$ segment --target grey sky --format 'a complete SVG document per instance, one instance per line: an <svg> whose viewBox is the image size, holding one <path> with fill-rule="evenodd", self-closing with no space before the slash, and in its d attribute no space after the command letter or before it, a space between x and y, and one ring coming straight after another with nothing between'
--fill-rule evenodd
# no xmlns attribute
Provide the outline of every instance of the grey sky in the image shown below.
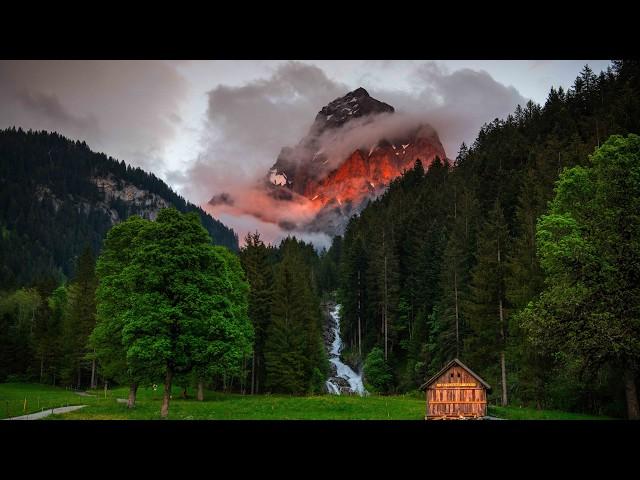
<svg viewBox="0 0 640 480"><path fill-rule="evenodd" d="M472 143L482 123L508 115L516 105L530 99L543 104L551 86L569 87L585 63L597 73L610 63L605 60L550 61L530 60L506 61L489 60L421 61L358 60L270 61L0 61L0 128L16 125L24 128L55 130L74 139L86 140L91 148L153 172L190 200L200 204L225 187L239 188L267 172L282 146L295 144L307 131L319 109L330 101L360 86L366 88L373 97L392 105L399 111L422 116L435 127L449 157L454 159L461 141Z"/></svg>

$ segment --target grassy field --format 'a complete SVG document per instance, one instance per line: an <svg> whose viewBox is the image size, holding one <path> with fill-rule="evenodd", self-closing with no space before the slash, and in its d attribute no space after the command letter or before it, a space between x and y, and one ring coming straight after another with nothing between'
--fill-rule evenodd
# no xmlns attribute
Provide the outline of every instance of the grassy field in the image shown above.
<svg viewBox="0 0 640 480"><path fill-rule="evenodd" d="M423 396L413 395L356 397L327 395L304 397L296 397L281 395L249 395L229 394L207 391L203 403L194 399L195 391L189 391L190 398L182 399L178 387L173 389L173 398L170 405L169 419L180 420L330 420L423 420L425 406ZM93 397L82 397L73 392L61 388L30 384L0 384L0 418L23 414L24 399L27 398L27 414L49 408L67 405L89 405L82 409L62 415L50 415L46 420L84 420L151 420L160 418L161 386L156 392L149 388L139 388L137 406L134 410L127 409L125 404L118 403L116 398L126 398L128 391L125 387L107 391L106 399L103 390L96 390ZM605 418L578 414L513 407L499 407L489 406L489 414L500 418L515 419L599 419Z"/></svg>
<svg viewBox="0 0 640 480"><path fill-rule="evenodd" d="M513 420L601 420L614 419L610 417L600 416L553 410L539 410L532 408L526 408L514 406L502 407L489 405L488 408L488 414L495 417Z"/></svg>
<svg viewBox="0 0 640 480"><path fill-rule="evenodd" d="M0 419L38 412L44 410L61 406L86 404L88 405L99 402L97 397L81 397L72 391L62 388L35 384L13 383L0 384ZM26 400L26 410L25 407L25 398ZM106 402L103 398L102 402Z"/></svg>

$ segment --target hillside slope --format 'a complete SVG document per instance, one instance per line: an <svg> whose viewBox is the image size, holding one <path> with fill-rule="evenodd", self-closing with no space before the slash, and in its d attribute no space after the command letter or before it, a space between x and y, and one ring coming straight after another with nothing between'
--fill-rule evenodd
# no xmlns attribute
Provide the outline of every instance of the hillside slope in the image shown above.
<svg viewBox="0 0 640 480"><path fill-rule="evenodd" d="M70 140L56 133L26 131L12 128L0 131L0 289L29 284L36 276L49 273L59 277L71 275L75 258L88 243L97 253L107 230L116 223L132 215L153 219L160 208L172 205L182 212L196 211L216 244L223 245L233 250L238 250L238 239L235 232L177 194L156 176L100 153L92 152L84 142Z"/></svg>

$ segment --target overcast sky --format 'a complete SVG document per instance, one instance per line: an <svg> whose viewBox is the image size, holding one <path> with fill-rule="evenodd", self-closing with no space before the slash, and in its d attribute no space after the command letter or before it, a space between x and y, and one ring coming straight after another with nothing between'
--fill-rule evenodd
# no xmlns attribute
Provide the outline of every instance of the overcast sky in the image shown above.
<svg viewBox="0 0 640 480"><path fill-rule="evenodd" d="M188 199L196 203L203 203L230 184L236 185L248 184L265 173L274 162L282 146L295 144L306 133L316 114L326 103L360 86L368 90L371 96L394 106L396 110L422 116L435 127L449 157L454 159L461 141L472 143L483 123L506 116L518 104L530 100L543 104L551 86L569 87L582 67L588 63L597 74L609 64L607 60L535 61L371 61L263 61L0 61L0 128L19 126L24 128L55 130L73 139L85 140L91 148L155 173Z"/></svg>

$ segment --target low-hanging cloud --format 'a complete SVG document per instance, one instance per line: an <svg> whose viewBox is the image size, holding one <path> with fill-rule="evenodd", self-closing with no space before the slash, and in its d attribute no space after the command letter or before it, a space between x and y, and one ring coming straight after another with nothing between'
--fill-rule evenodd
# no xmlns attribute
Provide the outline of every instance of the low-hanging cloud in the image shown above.
<svg viewBox="0 0 640 480"><path fill-rule="evenodd" d="M375 90L370 92L373 96L393 105L399 111L425 117L438 133L449 158L455 158L463 141L469 144L473 142L483 124L491 122L496 118L503 118L513 111L518 104L524 105L527 101L513 86L506 86L492 78L488 72L481 70L462 69L451 72L433 61L419 65L410 77L413 91Z"/></svg>
<svg viewBox="0 0 640 480"><path fill-rule="evenodd" d="M415 69L403 82L410 86L395 90L378 88L366 83L393 73L394 62L372 64L361 78L364 85L347 84L330 77L318 66L297 62L279 63L265 76L238 85L212 84L212 89L202 99L208 103L202 131L200 154L190 160L186 169L165 173L169 183L191 201L204 204L217 194L214 214L218 211L231 226L235 226L231 208L244 219L237 222L240 236L244 235L252 218L273 235L286 235L313 216L314 210L305 197L295 196L288 202L275 199L256 186L273 164L283 146L294 146L308 133L318 111L329 102L360 86L366 87L371 96L395 107L396 113L372 119L360 119L342 132L328 132L320 139L323 150L332 158L327 167L333 168L354 149L369 146L377 136L410 127L418 121L434 126L450 158L454 158L462 141L472 143L483 123L505 116L526 101L514 87L501 84L484 71L466 69L449 71L435 62L409 63L406 67ZM170 143L181 132L192 127L183 109L191 84L180 74L177 62L147 61L0 61L0 128L15 126L56 131L71 138L87 141L90 147L158 174L162 172Z"/></svg>
<svg viewBox="0 0 640 480"><path fill-rule="evenodd" d="M350 87L329 79L319 67L296 62L289 62L277 67L269 78L255 80L239 87L219 85L208 93L208 105L203 142L203 152L191 167L182 190L187 196L201 202L209 200L213 194L239 186L246 187L255 183L256 179L263 175L274 162L281 148L295 143L306 134L321 106L344 94ZM169 177L178 180L180 175Z"/></svg>
<svg viewBox="0 0 640 480"><path fill-rule="evenodd" d="M424 114L420 115L414 113L398 112L396 113L386 113L356 118L348 122L341 129L331 129L324 132L318 139L318 144L321 152L326 158L326 167L325 174L338 167L342 161L357 149L370 150L378 144L380 140L385 139L391 142L406 138L407 134L421 127L430 133L434 133L428 122L428 115Z"/></svg>
<svg viewBox="0 0 640 480"><path fill-rule="evenodd" d="M304 197L294 196L293 201L278 201L269 196L259 184L284 145L294 147L308 132L318 111L326 104L361 85L346 85L331 79L317 66L296 62L291 62L278 66L270 77L256 80L239 87L219 86L210 91L202 153L187 172L177 172L173 179L182 183L185 195L203 202L227 192L226 202L213 201L207 208L239 231L241 237L250 230L251 218L261 227L268 240L273 241L290 233L289 226L302 224L313 217L315 210ZM513 87L501 84L484 71L465 69L449 72L436 63L429 62L418 65L410 79L412 90L386 90L366 87L372 97L394 106L396 113L351 121L344 130L326 132L320 139L321 148L330 160L330 167L334 167L355 149L372 145L380 137L399 135L420 124L430 124L437 132L448 156L454 159L462 142L472 143L483 124L497 117L504 117L527 100Z"/></svg>

